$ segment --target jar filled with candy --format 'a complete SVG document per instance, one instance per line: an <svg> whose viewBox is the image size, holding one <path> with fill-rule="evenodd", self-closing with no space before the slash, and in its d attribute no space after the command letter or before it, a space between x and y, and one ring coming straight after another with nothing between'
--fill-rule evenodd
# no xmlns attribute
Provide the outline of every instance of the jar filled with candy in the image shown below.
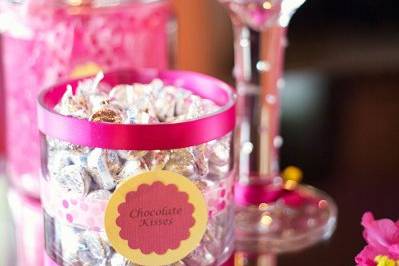
<svg viewBox="0 0 399 266"><path fill-rule="evenodd" d="M0 27L2 34L2 45L3 76L6 104L7 172L16 188L39 198L40 151L39 146L39 138L36 128L36 117L35 102L38 92L42 89L63 80L94 74L101 70L106 71L130 67L150 67L164 69L170 65L170 57L175 37L174 17L171 11L170 0L31 0L17 1L6 0L0 2Z"/></svg>
<svg viewBox="0 0 399 266"><path fill-rule="evenodd" d="M231 255L233 242L233 225L234 217L232 193L235 173L233 146L235 119L235 94L228 85L211 77L190 72L174 71L159 71L146 69L112 72L104 76L100 73L94 78L71 81L42 92L38 106L38 123L42 136L42 167L43 173L42 198L45 220L46 253L49 259L56 265L221 265Z"/></svg>

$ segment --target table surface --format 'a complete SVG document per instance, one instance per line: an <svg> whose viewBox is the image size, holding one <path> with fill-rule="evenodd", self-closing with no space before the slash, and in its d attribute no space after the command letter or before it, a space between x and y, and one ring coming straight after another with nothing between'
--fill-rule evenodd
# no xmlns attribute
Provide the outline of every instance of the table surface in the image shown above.
<svg viewBox="0 0 399 266"><path fill-rule="evenodd" d="M304 265L342 266L353 265L355 256L365 244L362 238L360 222L362 214L369 209L378 217L399 218L399 210L396 203L399 180L397 176L397 168L399 164L399 124L397 119L399 112L399 91L397 87L399 75L394 74L365 74L330 77L324 76L319 73L306 72L286 74L287 86L283 93L283 110L282 131L285 142L281 152L283 165L296 164L305 170L305 182L326 191L335 199L339 208L338 228L330 240L296 253L278 256L278 266ZM0 254L0 266L15 266L14 243L12 223L7 206L4 177L0 181Z"/></svg>

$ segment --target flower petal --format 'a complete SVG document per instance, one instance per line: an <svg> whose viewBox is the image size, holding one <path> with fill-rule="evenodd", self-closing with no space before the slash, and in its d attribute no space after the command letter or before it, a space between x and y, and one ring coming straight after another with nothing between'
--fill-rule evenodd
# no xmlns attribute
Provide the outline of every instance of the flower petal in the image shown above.
<svg viewBox="0 0 399 266"><path fill-rule="evenodd" d="M374 248L368 245L355 257L355 261L357 265L358 266L375 266L375 263L374 258L379 255Z"/></svg>
<svg viewBox="0 0 399 266"><path fill-rule="evenodd" d="M397 244L391 245L388 250L390 256L389 257L393 259L398 260L399 258L399 243Z"/></svg>
<svg viewBox="0 0 399 266"><path fill-rule="evenodd" d="M387 253L390 246L394 244L399 243L399 229L397 225L392 221L388 219L374 220L374 216L369 212L368 212L363 215L362 224L365 228L364 233L364 237L368 243L370 245L381 251L385 250Z"/></svg>

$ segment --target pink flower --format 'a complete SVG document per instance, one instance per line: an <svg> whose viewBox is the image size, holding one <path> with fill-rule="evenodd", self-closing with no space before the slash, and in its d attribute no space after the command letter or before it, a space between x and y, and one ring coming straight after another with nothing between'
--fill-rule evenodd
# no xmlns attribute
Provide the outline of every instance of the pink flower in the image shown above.
<svg viewBox="0 0 399 266"><path fill-rule="evenodd" d="M375 220L373 214L367 211L362 218L362 224L364 228L363 235L368 245L356 256L355 260L358 266L376 266L376 256L385 256L392 260L399 260L399 220L396 223L391 220L387 219Z"/></svg>

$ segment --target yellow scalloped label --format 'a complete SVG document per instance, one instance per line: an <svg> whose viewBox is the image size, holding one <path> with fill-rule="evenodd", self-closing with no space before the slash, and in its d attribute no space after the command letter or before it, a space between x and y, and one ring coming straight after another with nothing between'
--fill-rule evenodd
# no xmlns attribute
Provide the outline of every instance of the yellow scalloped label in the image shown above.
<svg viewBox="0 0 399 266"><path fill-rule="evenodd" d="M191 252L198 247L205 233L208 220L208 213L207 206L204 196L194 183L185 177L173 172L160 170L147 172L135 176L122 183L113 194L108 204L105 215L105 229L110 242L114 249L131 262L142 265L164 265L174 263L184 258Z"/></svg>

